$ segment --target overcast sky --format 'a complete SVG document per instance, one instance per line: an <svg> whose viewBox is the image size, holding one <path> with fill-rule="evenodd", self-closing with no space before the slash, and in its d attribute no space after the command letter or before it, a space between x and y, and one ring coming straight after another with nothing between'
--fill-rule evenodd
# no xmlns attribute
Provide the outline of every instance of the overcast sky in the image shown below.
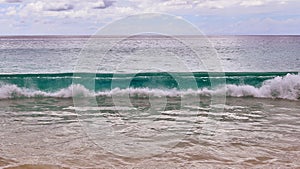
<svg viewBox="0 0 300 169"><path fill-rule="evenodd" d="M0 0L0 29L1 35L36 35L53 34L78 35L93 34L101 27L118 19L135 14L150 12L160 12L178 16L192 23L198 27L206 34L220 35L227 34L300 34L300 0L121 0L31 0Z"/></svg>

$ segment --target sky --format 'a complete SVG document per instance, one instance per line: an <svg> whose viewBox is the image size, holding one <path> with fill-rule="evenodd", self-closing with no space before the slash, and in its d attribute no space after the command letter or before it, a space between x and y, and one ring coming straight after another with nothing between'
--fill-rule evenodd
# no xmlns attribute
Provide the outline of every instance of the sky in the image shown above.
<svg viewBox="0 0 300 169"><path fill-rule="evenodd" d="M81 0L0 0L0 35L90 35L95 33L98 29L119 19L136 14L149 13L161 13L175 15L197 26L204 34L211 35L300 35L300 0L87 0L83 1Z"/></svg>

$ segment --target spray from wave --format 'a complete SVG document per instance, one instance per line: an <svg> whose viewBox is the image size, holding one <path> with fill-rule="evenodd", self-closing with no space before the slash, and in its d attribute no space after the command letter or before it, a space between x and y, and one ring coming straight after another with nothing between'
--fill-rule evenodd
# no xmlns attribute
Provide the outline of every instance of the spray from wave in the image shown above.
<svg viewBox="0 0 300 169"><path fill-rule="evenodd" d="M203 96L219 95L225 92L227 97L244 97L267 98L271 98L276 99L276 98L292 100L300 100L300 75L287 74L287 75L282 77L278 76L272 79L264 81L260 87L257 87L249 85L242 85L228 84L224 86L214 89L203 88L196 90L189 89L185 90L169 89L141 88L124 88L126 89L115 88L110 90L100 91L95 92L87 89L83 86L78 84L73 84L66 88L63 88L57 91L53 92L48 92L40 90L25 88L21 88L14 84L4 84L0 85L0 99L6 99L29 98L42 98L47 97L62 98L83 97L106 96L121 95L139 96L143 96L166 97L164 96L173 97L196 96L198 95Z"/></svg>
<svg viewBox="0 0 300 169"><path fill-rule="evenodd" d="M22 98L36 98L45 97L64 98L70 98L74 96L82 96L84 97L93 96L92 92L80 85L72 85L66 88L60 89L59 91L53 92L47 92L39 90L25 88L21 88L14 84L5 84L0 87L0 99Z"/></svg>

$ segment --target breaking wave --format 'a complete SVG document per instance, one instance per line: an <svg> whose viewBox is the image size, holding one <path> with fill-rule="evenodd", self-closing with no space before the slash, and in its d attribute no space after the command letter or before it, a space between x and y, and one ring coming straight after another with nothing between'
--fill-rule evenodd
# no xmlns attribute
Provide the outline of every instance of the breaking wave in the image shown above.
<svg viewBox="0 0 300 169"><path fill-rule="evenodd" d="M140 96L169 97L174 97L197 96L197 95L204 96L220 95L224 94L228 97L246 97L265 98L269 98L276 99L276 98L292 100L300 100L300 75L292 74L288 74L284 76L277 76L271 79L266 80L262 82L260 86L256 86L245 84L227 84L224 86L220 86L214 89L210 89L206 87L200 88L196 90L192 89L187 89L181 90L174 88L175 89L144 88L115 88L110 90L92 91L79 84L72 84L67 87L54 91L45 91L38 89L31 88L21 87L15 84L0 84L0 99L34 98L42 98L47 97L62 98L83 97L106 96L121 95Z"/></svg>

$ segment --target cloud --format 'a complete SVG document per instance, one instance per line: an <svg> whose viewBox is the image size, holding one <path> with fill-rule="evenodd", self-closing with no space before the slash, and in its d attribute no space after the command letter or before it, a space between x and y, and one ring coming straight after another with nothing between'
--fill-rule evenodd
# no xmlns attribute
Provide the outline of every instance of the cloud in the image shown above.
<svg viewBox="0 0 300 169"><path fill-rule="evenodd" d="M105 0L98 2L98 4L92 8L96 9L103 9L107 8L111 6L116 2L114 1L108 0Z"/></svg>
<svg viewBox="0 0 300 169"><path fill-rule="evenodd" d="M52 17L57 19L62 18L74 18L97 19L105 19L108 17L113 17L122 14L124 15L124 12L120 11L113 11L117 8L123 9L123 7L117 7L111 10L108 8L112 7L115 1L109 0L87 0L85 1L77 0L30 0L28 1L24 1L24 3L16 9L15 13L12 12L11 9L6 8L6 14L12 16L14 13L16 17L27 18L35 18ZM99 12L104 11L102 10L107 10L100 15Z"/></svg>
<svg viewBox="0 0 300 169"><path fill-rule="evenodd" d="M266 5L270 3L274 3L282 5L282 4L286 4L287 2L291 2L295 0L244 0L239 2L240 6L248 7L255 6L261 6Z"/></svg>
<svg viewBox="0 0 300 169"><path fill-rule="evenodd" d="M50 23L59 27L58 23L62 24L64 28L71 23L70 29L75 29L74 26L81 24L81 29L85 29L84 25L89 25L86 27L98 27L120 18L135 14L149 12L168 13L185 18L197 25L202 25L207 30L216 34L220 33L224 34L228 33L240 32L244 33L248 32L252 32L256 33L266 31L264 32L280 31L289 30L282 28L279 30L280 24L294 26L298 20L287 22L278 21L277 17L281 16L288 20L292 16L299 15L300 2L296 0L84 0L86 1L78 0L0 0L0 3L6 3L0 6L0 19L10 22L22 22L21 26L33 27L33 20L40 21L39 26L43 24L46 25ZM260 29L267 26L252 27L246 22L259 25L263 25L271 24L279 29ZM262 20L265 18L273 19L273 22ZM256 17L257 21L249 20ZM202 18L208 18L206 21ZM46 23L41 21L47 20ZM237 18L229 21L232 18Z"/></svg>
<svg viewBox="0 0 300 169"><path fill-rule="evenodd" d="M299 30L298 29L300 26L300 18L277 19L267 17L265 18L251 18L234 22L223 23L222 25L223 26L218 29L215 28L210 30L206 30L211 34L234 34L232 35L241 34L262 34L266 35L271 34L299 34Z"/></svg>
<svg viewBox="0 0 300 169"><path fill-rule="evenodd" d="M15 7L8 7L6 11L6 15L11 16L12 16L16 15L17 11Z"/></svg>
<svg viewBox="0 0 300 169"><path fill-rule="evenodd" d="M23 1L21 0L0 0L0 3L21 3Z"/></svg>
<svg viewBox="0 0 300 169"><path fill-rule="evenodd" d="M23 1L21 0L6 0L6 2L11 3L19 3Z"/></svg>
<svg viewBox="0 0 300 169"><path fill-rule="evenodd" d="M74 9L74 6L72 4L62 3L51 3L44 7L44 10L51 11L66 11Z"/></svg>
<svg viewBox="0 0 300 169"><path fill-rule="evenodd" d="M149 12L159 12L177 14L181 15L184 14L213 14L220 15L228 13L234 13L242 14L249 11L252 12L257 12L258 9L255 10L251 9L253 7L267 5L276 7L284 5L294 0L142 0L126 0L122 1L110 0L88 0L84 1L78 0L29 0L23 2L21 8L16 11L16 15L27 17L31 15L59 17L61 18L66 17L82 17L80 18L94 17L100 15L106 19L106 16L118 18L120 16L124 16L138 13ZM5 0L12 2L20 2L20 0ZM267 9L261 8L261 9L268 13ZM50 12L57 12L55 14ZM98 12L93 10L98 10Z"/></svg>
<svg viewBox="0 0 300 169"><path fill-rule="evenodd" d="M264 2L259 0L253 0L251 1L244 1L239 4L242 6L247 6L245 7L254 6L260 6L264 4Z"/></svg>

